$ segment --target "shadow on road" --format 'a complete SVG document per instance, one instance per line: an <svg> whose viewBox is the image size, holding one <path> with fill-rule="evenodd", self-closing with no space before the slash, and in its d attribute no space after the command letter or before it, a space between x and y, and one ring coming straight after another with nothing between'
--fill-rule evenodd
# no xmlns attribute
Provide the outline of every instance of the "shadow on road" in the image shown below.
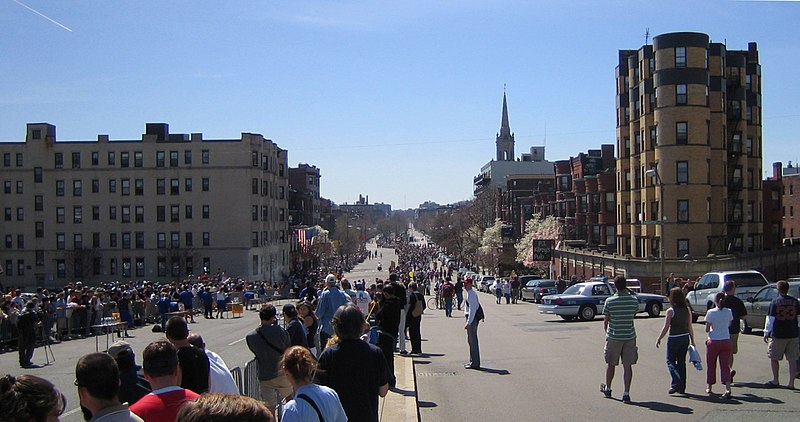
<svg viewBox="0 0 800 422"><path fill-rule="evenodd" d="M418 407L421 408L434 408L439 406L436 403L427 401L418 401Z"/></svg>
<svg viewBox="0 0 800 422"><path fill-rule="evenodd" d="M780 404L785 403L781 400L769 397L763 397L750 394L737 394L734 390L734 393L730 399L724 399L722 395L717 393L711 394L694 394L688 393L684 395L685 398L702 401L713 403L742 404L742 402L757 403L763 403Z"/></svg>
<svg viewBox="0 0 800 422"><path fill-rule="evenodd" d="M394 387L393 387L389 389L392 392L403 395L404 396L412 397L416 396L416 392L413 390L407 390Z"/></svg>
<svg viewBox="0 0 800 422"><path fill-rule="evenodd" d="M497 369L481 367L482 368L475 369L478 371L483 372L500 375L509 375L510 373L508 370L504 369Z"/></svg>
<svg viewBox="0 0 800 422"><path fill-rule="evenodd" d="M649 402L632 402L631 405L636 406L643 407L656 412L676 413L688 415L694 413L693 409L689 407L679 406L661 402L647 401Z"/></svg>
<svg viewBox="0 0 800 422"><path fill-rule="evenodd" d="M426 353L424 352L420 354L417 356L423 358L436 357L442 357L447 355L443 353Z"/></svg>

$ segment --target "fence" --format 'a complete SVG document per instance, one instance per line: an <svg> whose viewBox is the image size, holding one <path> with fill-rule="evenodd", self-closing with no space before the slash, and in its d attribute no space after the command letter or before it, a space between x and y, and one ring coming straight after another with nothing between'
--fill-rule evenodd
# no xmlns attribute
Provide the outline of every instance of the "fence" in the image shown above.
<svg viewBox="0 0 800 422"><path fill-rule="evenodd" d="M234 379L240 394L259 400L261 400L260 385L258 377L257 364L255 358L245 364L244 369L237 367L229 369Z"/></svg>

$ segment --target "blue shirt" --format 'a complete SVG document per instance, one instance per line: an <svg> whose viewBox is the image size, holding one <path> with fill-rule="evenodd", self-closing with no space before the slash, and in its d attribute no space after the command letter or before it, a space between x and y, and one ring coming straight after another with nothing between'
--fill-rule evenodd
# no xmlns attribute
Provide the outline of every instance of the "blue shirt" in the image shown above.
<svg viewBox="0 0 800 422"><path fill-rule="evenodd" d="M283 407L283 416L280 422L299 422L316 421L320 420L318 414L310 404L304 399L296 398L300 395L303 394L312 400L316 405L325 422L346 422L348 419L337 394L333 389L315 384L307 384L297 389L294 399L286 403Z"/></svg>
<svg viewBox="0 0 800 422"><path fill-rule="evenodd" d="M335 312L340 306L349 302L349 297L337 287L331 287L321 294L316 312L320 323L320 327L319 331L332 335L334 333L331 322Z"/></svg>

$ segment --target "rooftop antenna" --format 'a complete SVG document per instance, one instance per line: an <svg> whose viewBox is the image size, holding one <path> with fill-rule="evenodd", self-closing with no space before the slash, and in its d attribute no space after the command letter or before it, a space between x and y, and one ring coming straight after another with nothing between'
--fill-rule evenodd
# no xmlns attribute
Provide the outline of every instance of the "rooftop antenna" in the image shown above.
<svg viewBox="0 0 800 422"><path fill-rule="evenodd" d="M645 45L648 45L649 43L649 34L650 36L649 30L649 26L647 29L646 27L645 40Z"/></svg>

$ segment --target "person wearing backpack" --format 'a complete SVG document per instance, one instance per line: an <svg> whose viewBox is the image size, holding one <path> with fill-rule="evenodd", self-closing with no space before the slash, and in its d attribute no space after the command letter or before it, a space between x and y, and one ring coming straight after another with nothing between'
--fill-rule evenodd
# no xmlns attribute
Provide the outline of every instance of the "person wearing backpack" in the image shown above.
<svg viewBox="0 0 800 422"><path fill-rule="evenodd" d="M463 366L467 369L480 369L480 353L477 333L479 322L484 319L483 311L477 294L473 288L473 280L467 277L464 282L464 286L467 294L465 311L466 323L464 328L467 332L467 338L469 346L469 352L470 358L469 362Z"/></svg>
<svg viewBox="0 0 800 422"><path fill-rule="evenodd" d="M453 299L455 292L455 288L449 280L445 279L444 283L442 286L442 294L444 301L446 317L452 317Z"/></svg>
<svg viewBox="0 0 800 422"><path fill-rule="evenodd" d="M410 282L408 288L410 300L410 308L411 310L407 318L407 323L409 331L409 335L411 344L411 354L421 354L421 333L420 329L422 316L426 307L424 297L418 290L418 286L416 282Z"/></svg>

